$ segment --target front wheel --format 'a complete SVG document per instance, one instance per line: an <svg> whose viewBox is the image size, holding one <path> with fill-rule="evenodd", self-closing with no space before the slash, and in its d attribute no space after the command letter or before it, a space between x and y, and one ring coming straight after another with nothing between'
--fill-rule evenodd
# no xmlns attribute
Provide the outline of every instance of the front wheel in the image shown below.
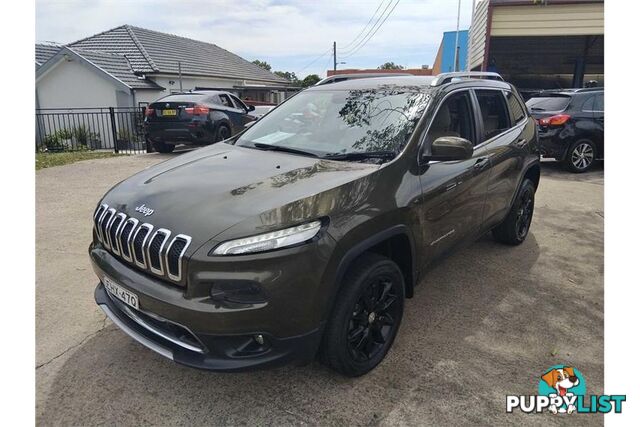
<svg viewBox="0 0 640 427"><path fill-rule="evenodd" d="M322 358L325 364L344 375L354 377L362 375L373 369L383 360L394 340L402 319L404 303L404 281L403 276L397 264L387 258L377 254L367 253L359 258L346 274L340 291L337 296L335 306L327 326L322 349Z"/></svg>
<svg viewBox="0 0 640 427"><path fill-rule="evenodd" d="M525 179L522 184L515 200L507 216L503 222L492 230L493 235L496 240L502 243L513 245L518 245L525 241L528 234L533 216L535 197L535 185L531 180Z"/></svg>

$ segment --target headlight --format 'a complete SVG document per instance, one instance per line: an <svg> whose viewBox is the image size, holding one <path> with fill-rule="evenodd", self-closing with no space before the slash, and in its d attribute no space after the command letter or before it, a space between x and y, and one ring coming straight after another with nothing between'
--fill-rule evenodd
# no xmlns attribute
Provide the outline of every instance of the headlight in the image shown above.
<svg viewBox="0 0 640 427"><path fill-rule="evenodd" d="M244 238L227 241L219 245L212 251L211 255L229 255L262 252L292 246L306 241L312 238L317 234L321 227L321 221L315 221L289 228L267 233Z"/></svg>

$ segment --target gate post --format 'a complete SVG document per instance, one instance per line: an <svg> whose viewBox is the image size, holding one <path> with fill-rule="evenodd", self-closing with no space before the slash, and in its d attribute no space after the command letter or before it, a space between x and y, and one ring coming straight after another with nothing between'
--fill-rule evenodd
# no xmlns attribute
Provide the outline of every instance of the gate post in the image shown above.
<svg viewBox="0 0 640 427"><path fill-rule="evenodd" d="M112 136L114 144L114 151L115 153L119 153L116 124L115 117L115 112L113 107L109 107L110 122L111 124Z"/></svg>

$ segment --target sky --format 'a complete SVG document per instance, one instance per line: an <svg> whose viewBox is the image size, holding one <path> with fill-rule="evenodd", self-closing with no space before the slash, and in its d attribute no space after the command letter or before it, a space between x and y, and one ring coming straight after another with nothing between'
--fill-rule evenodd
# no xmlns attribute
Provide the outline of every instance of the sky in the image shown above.
<svg viewBox="0 0 640 427"><path fill-rule="evenodd" d="M411 68L418 68L424 65L432 66L444 31L455 31L458 0L398 0L359 0L328 1L306 0L172 0L36 0L36 41L68 43L125 24L132 25L213 43L250 61L260 59L272 65L272 71L294 71L299 78L314 73L324 77L327 69L332 68L332 42L336 41L338 49L339 68L374 68L389 61ZM469 29L473 0L461 0L460 29ZM394 9L375 34L371 30L374 23L382 23L386 14Z"/></svg>

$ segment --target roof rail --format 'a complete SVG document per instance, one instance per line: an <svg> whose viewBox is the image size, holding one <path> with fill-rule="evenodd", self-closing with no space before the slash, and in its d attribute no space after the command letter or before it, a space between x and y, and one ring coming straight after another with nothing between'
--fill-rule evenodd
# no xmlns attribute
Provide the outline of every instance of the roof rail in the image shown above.
<svg viewBox="0 0 640 427"><path fill-rule="evenodd" d="M493 72L487 72L470 71L466 72L451 72L438 74L435 79L431 82L431 86L438 86L443 84L448 83L457 78L484 78L502 81L504 80L500 74Z"/></svg>

